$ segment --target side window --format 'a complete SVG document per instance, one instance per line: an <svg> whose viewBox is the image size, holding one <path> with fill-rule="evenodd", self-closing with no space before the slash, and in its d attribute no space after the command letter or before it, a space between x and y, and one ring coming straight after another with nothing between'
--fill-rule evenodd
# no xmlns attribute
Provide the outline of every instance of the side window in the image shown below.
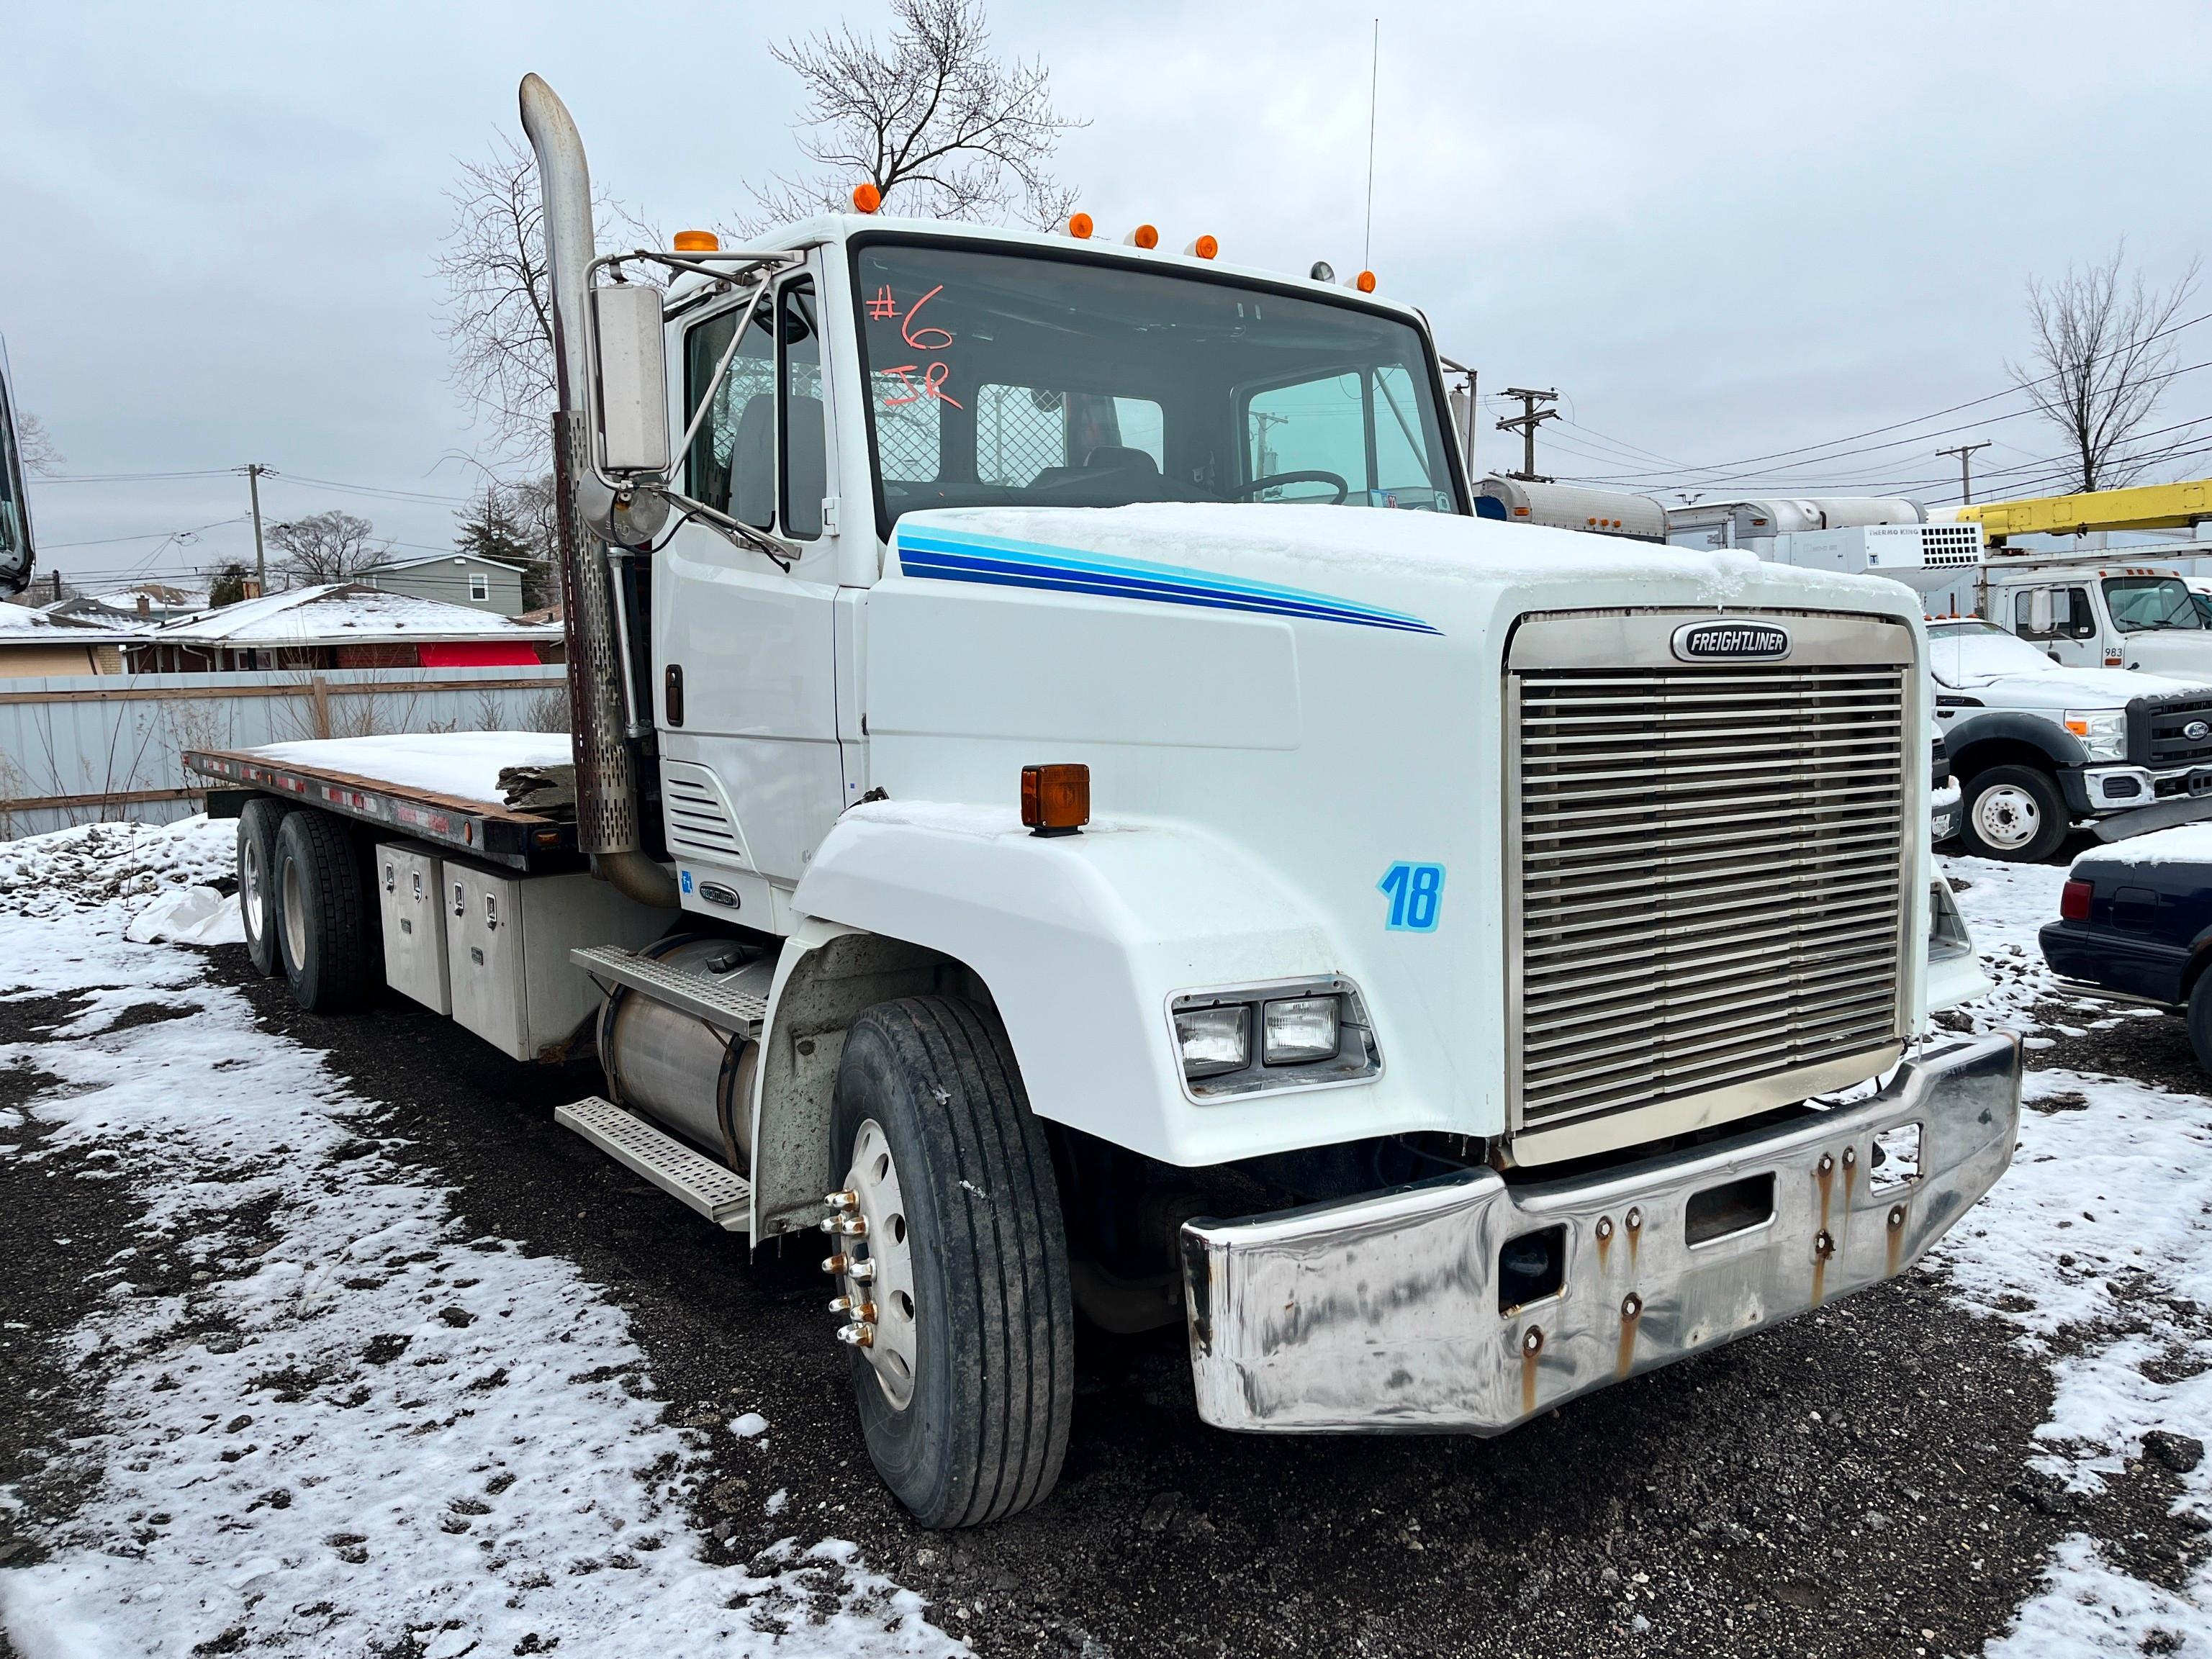
<svg viewBox="0 0 2212 1659"><path fill-rule="evenodd" d="M471 601L479 602L488 601L489 598L489 586L488 574L481 573L472 573L469 577L469 597Z"/></svg>
<svg viewBox="0 0 2212 1659"><path fill-rule="evenodd" d="M772 527L775 492L774 337L768 303L759 307L706 418L701 422L686 458L687 495L758 529ZM743 305L694 325L684 337L685 418L696 409L731 344Z"/></svg>
<svg viewBox="0 0 2212 1659"><path fill-rule="evenodd" d="M2095 638L2099 631L2091 594L2085 587L2074 587L2057 591L2054 595L2054 627L2069 637L2081 639Z"/></svg>
<svg viewBox="0 0 2212 1659"><path fill-rule="evenodd" d="M1363 493L1368 487L1367 420L1362 375L1349 372L1270 389L1255 395L1246 407L1247 482L1295 472L1322 472L1343 480L1347 493ZM1336 493L1333 482L1312 479L1268 487L1253 498L1264 501L1331 500Z"/></svg>
<svg viewBox="0 0 2212 1659"><path fill-rule="evenodd" d="M787 283L778 295L779 333L781 343L780 467L784 532L797 539L817 539L823 531L823 501L828 492L822 355L814 287L810 278Z"/></svg>

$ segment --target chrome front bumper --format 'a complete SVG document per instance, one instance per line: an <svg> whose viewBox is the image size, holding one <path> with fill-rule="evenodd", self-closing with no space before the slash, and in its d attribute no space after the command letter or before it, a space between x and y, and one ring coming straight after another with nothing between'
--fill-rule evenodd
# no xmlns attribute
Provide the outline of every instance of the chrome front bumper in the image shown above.
<svg viewBox="0 0 2212 1659"><path fill-rule="evenodd" d="M2017 1042L2003 1035L1931 1044L1902 1063L1878 1095L1786 1123L1593 1175L1514 1186L1487 1169L1345 1201L1235 1221L1193 1220L1181 1230L1193 1369L1200 1416L1217 1427L1257 1431L1503 1431L1565 1401L1893 1278L1950 1228L2005 1170L2015 1144L2021 1071ZM1564 1228L1564 1282L1542 1299L1501 1310L1497 1273L1504 1244L1552 1228ZM1899 1181L1899 1159L1871 1167L1875 1136L1920 1125L1918 1174ZM1761 1220L1742 1194L1765 1191L1771 1175L1771 1212ZM1693 1208L1704 1242L1689 1242Z"/></svg>

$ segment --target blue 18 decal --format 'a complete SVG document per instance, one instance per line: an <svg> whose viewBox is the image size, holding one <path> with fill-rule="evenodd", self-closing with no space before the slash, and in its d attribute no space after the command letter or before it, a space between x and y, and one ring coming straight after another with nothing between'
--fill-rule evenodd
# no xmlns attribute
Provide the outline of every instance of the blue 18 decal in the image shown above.
<svg viewBox="0 0 2212 1659"><path fill-rule="evenodd" d="M1444 868L1442 865L1400 862L1391 866L1377 886L1389 899L1387 927L1392 931L1433 932L1438 924Z"/></svg>

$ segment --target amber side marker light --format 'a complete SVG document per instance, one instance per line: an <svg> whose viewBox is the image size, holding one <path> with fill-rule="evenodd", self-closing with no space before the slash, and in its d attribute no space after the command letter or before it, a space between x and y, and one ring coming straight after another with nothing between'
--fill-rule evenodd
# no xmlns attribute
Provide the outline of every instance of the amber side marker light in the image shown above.
<svg viewBox="0 0 2212 1659"><path fill-rule="evenodd" d="M719 250L719 238L714 232L697 230L683 230L676 233L673 240L673 250L679 252L712 252Z"/></svg>
<svg viewBox="0 0 2212 1659"><path fill-rule="evenodd" d="M1089 821L1090 812L1090 783L1088 766L1080 763L1025 766L1021 772L1021 814L1023 824L1038 836L1073 835Z"/></svg>
<svg viewBox="0 0 2212 1659"><path fill-rule="evenodd" d="M866 215L872 215L879 209L882 200L882 191L873 182L863 182L854 188L851 197L852 204L857 212Z"/></svg>

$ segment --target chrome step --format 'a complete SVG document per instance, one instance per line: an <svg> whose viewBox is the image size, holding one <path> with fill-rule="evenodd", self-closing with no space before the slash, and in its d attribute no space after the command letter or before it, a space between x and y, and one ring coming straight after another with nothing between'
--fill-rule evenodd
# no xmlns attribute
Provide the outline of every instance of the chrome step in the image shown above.
<svg viewBox="0 0 2212 1659"><path fill-rule="evenodd" d="M574 1132L617 1161L725 1231L744 1232L749 1229L750 1182L605 1098L590 1097L555 1109L555 1122Z"/></svg>
<svg viewBox="0 0 2212 1659"><path fill-rule="evenodd" d="M757 1039L765 1020L768 1002L763 995L718 982L711 977L681 971L617 946L586 946L571 950L571 961L604 984L620 984L720 1029L749 1039Z"/></svg>

